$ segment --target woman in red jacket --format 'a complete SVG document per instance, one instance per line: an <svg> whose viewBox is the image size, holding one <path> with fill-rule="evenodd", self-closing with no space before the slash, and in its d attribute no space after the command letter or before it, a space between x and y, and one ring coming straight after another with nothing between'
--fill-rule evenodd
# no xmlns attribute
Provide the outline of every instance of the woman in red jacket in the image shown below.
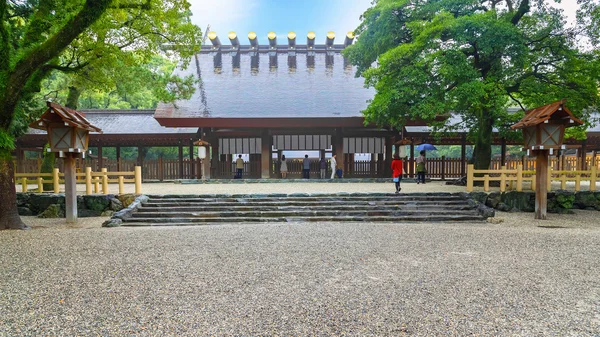
<svg viewBox="0 0 600 337"><path fill-rule="evenodd" d="M402 179L403 167L403 163L401 159L399 158L398 154L395 154L391 165L393 181L394 181L396 189L396 194L400 193L401 188L400 187L400 183Z"/></svg>

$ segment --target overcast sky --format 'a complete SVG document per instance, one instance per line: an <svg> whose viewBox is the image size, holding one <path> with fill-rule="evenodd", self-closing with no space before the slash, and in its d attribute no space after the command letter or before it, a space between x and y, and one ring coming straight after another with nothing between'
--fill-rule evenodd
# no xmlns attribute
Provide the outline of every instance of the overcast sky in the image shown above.
<svg viewBox="0 0 600 337"><path fill-rule="evenodd" d="M201 27L204 32L207 25L211 24L211 30L217 32L223 42L227 41L226 36L228 32L234 31L241 37L240 41L243 45L248 43L246 36L248 32L253 31L257 33L260 41L266 42L266 36L268 32L275 31L278 36L286 36L288 32L293 31L297 33L300 42L310 30L316 32L318 41L325 40L325 36L328 31L334 31L338 38L355 29L360 22L360 15L371 6L371 0L189 0L192 4L193 22ZM575 20L576 0L563 0L557 6L564 9L570 20Z"/></svg>

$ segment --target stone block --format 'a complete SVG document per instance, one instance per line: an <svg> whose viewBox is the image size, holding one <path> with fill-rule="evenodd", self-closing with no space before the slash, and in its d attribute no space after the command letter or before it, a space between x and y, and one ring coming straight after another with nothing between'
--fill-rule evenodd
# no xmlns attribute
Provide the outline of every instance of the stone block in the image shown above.
<svg viewBox="0 0 600 337"><path fill-rule="evenodd" d="M23 207L30 203L30 198L32 194L30 193L17 193L16 197L17 199L17 206L19 207Z"/></svg>
<svg viewBox="0 0 600 337"><path fill-rule="evenodd" d="M118 199L116 198L111 198L110 201L109 209L113 211L119 211L123 209L124 207L123 203Z"/></svg>
<svg viewBox="0 0 600 337"><path fill-rule="evenodd" d="M487 198L488 198L488 194L484 192L471 192L468 197L471 199L478 201L479 203L486 204Z"/></svg>
<svg viewBox="0 0 600 337"><path fill-rule="evenodd" d="M107 210L103 211L100 215L100 216L107 217L111 217L115 212L111 210Z"/></svg>
<svg viewBox="0 0 600 337"><path fill-rule="evenodd" d="M515 209L520 211L529 212L533 212L535 209L535 192L524 192L510 191L502 194L501 201L507 206L511 209Z"/></svg>
<svg viewBox="0 0 600 337"><path fill-rule="evenodd" d="M502 194L499 192L492 192L487 196L486 205L487 206L492 208L496 208L501 201Z"/></svg>
<svg viewBox="0 0 600 337"><path fill-rule="evenodd" d="M117 218L113 218L106 221L102 224L102 227L117 227L121 226L122 222L122 220Z"/></svg>
<svg viewBox="0 0 600 337"><path fill-rule="evenodd" d="M101 212L108 208L110 204L110 200L108 196L106 195L87 195L85 196L84 197L84 201L87 209L99 211Z"/></svg>
<svg viewBox="0 0 600 337"><path fill-rule="evenodd" d="M21 216L32 216L33 214L33 213L29 207L23 207L19 206L18 209L18 214Z"/></svg>
<svg viewBox="0 0 600 337"><path fill-rule="evenodd" d="M572 214L565 210L571 210L573 207L575 199L575 193L572 192L560 190L552 193L548 193L547 211L553 213Z"/></svg>
<svg viewBox="0 0 600 337"><path fill-rule="evenodd" d="M102 213L102 211L93 210L87 209L79 209L78 212L78 217L84 218L87 217L97 217L101 215Z"/></svg>
<svg viewBox="0 0 600 337"><path fill-rule="evenodd" d="M125 208L129 206L136 199L136 195L134 194L124 194L117 196L117 199L120 200L122 204Z"/></svg>
<svg viewBox="0 0 600 337"><path fill-rule="evenodd" d="M575 208L583 209L596 208L600 203L600 201L596 199L594 192L576 192L575 195L574 203L573 204Z"/></svg>
<svg viewBox="0 0 600 337"><path fill-rule="evenodd" d="M31 209L34 214L38 214L43 212L51 205L58 205L65 204L65 199L63 194L47 194L31 194L29 201L30 205L31 205Z"/></svg>
<svg viewBox="0 0 600 337"><path fill-rule="evenodd" d="M39 218L64 218L65 214L60 204L52 204L54 205L49 205L43 212L38 215Z"/></svg>

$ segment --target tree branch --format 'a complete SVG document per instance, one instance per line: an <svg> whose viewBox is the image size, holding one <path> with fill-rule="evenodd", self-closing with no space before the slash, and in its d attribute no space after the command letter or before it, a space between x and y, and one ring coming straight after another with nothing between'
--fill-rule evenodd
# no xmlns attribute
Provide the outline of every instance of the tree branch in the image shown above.
<svg viewBox="0 0 600 337"><path fill-rule="evenodd" d="M530 0L521 0L521 2L514 16L512 17L511 22L513 25L517 25L523 16L530 11Z"/></svg>
<svg viewBox="0 0 600 337"><path fill-rule="evenodd" d="M16 97L22 89L24 84L33 73L45 63L54 58L76 38L91 25L104 13L111 1L112 0L87 0L81 11L66 23L59 31L18 61L15 67L15 71L10 75L10 84L13 88L11 94Z"/></svg>
<svg viewBox="0 0 600 337"><path fill-rule="evenodd" d="M114 9L137 9L150 10L151 8L150 0L147 0L145 3L141 4L130 3L126 4L120 4L112 6L109 6L109 8Z"/></svg>
<svg viewBox="0 0 600 337"><path fill-rule="evenodd" d="M47 64L42 67L42 70L46 71L49 70L56 70L67 73L72 73L81 70L89 65L89 62L86 62L74 67L67 66L63 66L51 64Z"/></svg>
<svg viewBox="0 0 600 337"><path fill-rule="evenodd" d="M523 111L527 111L519 100L514 97L511 92L507 92L509 97L520 106Z"/></svg>

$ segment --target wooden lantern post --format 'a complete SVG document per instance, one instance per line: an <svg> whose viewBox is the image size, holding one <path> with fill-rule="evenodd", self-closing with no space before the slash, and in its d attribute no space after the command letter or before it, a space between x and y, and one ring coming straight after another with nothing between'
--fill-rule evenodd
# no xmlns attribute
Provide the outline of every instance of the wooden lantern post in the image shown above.
<svg viewBox="0 0 600 337"><path fill-rule="evenodd" d="M583 122L574 116L570 110L565 106L566 101L563 100L527 111L525 117L510 128L515 129L522 129L524 139L525 149L536 157L536 188L535 211L535 219L547 219L547 214L548 168L550 151L567 148L563 143L565 129L571 126L582 125Z"/></svg>
<svg viewBox="0 0 600 337"><path fill-rule="evenodd" d="M76 169L76 159L80 157L83 158L88 148L89 138L89 132L102 132L100 129L90 124L84 114L51 102L47 102L48 108L40 118L29 125L29 127L48 131L48 141L50 145L48 152L54 152L58 153L59 157L64 158L64 167L66 219L67 223L75 223L77 219Z"/></svg>

